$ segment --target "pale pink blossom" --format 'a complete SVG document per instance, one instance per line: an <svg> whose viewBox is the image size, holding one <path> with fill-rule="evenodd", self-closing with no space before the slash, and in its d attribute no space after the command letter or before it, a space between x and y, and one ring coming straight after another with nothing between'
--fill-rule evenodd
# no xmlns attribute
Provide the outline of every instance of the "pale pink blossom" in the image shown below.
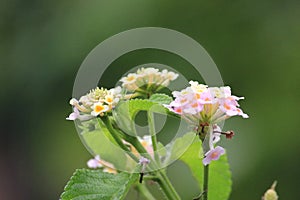
<svg viewBox="0 0 300 200"><path fill-rule="evenodd" d="M91 159L87 162L88 167L91 168L95 168L93 169L98 168L103 166L101 163L100 156L98 155L96 155L95 158Z"/></svg>
<svg viewBox="0 0 300 200"><path fill-rule="evenodd" d="M78 119L82 121L85 121L90 119L94 117L86 114L80 114L79 110L75 107L73 109L73 113L70 114L69 117L65 118L68 120L74 121L74 120Z"/></svg>
<svg viewBox="0 0 300 200"><path fill-rule="evenodd" d="M98 168L102 168L104 172L116 174L118 172L115 169L114 165L108 162L101 159L99 155L97 155L92 159L90 159L87 163L88 167L91 168L95 169Z"/></svg>
<svg viewBox="0 0 300 200"><path fill-rule="evenodd" d="M213 160L217 160L219 159L221 155L225 154L225 152L224 148L223 148L219 146L216 147L210 150L206 153L205 152L205 157L202 162L203 162L204 166L205 165L211 164L209 163Z"/></svg>

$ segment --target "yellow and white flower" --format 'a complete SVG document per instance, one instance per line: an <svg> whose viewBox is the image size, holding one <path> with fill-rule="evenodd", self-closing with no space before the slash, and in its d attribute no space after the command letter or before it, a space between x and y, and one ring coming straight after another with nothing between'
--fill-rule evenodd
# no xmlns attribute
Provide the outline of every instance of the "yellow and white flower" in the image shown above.
<svg viewBox="0 0 300 200"><path fill-rule="evenodd" d="M103 115L104 112L108 111L109 107L108 105L104 105L100 102L93 104L92 108L93 110L91 113L91 115L96 116L101 115L99 116Z"/></svg>
<svg viewBox="0 0 300 200"><path fill-rule="evenodd" d="M122 97L121 92L121 88L119 85L118 87L108 90L104 88L100 88L98 87L92 90L87 94L83 96L78 100L74 98L70 99L70 103L73 107L74 112L66 119L70 120L74 120L76 119L83 120L87 120L92 118L98 116L98 115L103 116L105 112L110 112L117 104L121 98Z"/></svg>

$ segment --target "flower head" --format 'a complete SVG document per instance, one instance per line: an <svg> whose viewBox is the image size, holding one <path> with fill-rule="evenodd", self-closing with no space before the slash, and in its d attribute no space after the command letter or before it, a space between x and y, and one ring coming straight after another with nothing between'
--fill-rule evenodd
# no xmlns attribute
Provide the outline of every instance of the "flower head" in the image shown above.
<svg viewBox="0 0 300 200"><path fill-rule="evenodd" d="M70 104L75 108L73 108L74 112L70 114L70 116L66 119L70 120L74 120L76 119L83 120L88 120L99 115L103 117L104 113L109 112L114 108L119 101L121 97L121 87L118 87L110 89L110 90L102 88L97 87L89 92L89 93L79 98L79 100L73 98L70 100Z"/></svg>
<svg viewBox="0 0 300 200"><path fill-rule="evenodd" d="M215 124L228 118L236 115L240 115L244 118L248 118L248 115L243 113L243 112L239 107L238 100L243 99L243 97L237 97L231 94L231 90L229 86L223 87L209 87L206 85L200 84L195 81L190 81L190 86L180 91L175 91L172 93L175 98L175 100L168 105L165 106L171 111L181 115L190 122L197 126L198 126L203 122L207 122L210 124Z"/></svg>
<svg viewBox="0 0 300 200"><path fill-rule="evenodd" d="M165 69L160 72L159 69L158 69L150 67L148 68L142 68L138 69L136 73L130 73L126 76L121 79L120 81L122 82L122 86L130 92L152 93L156 92L163 88L164 87L166 87L171 83L169 82L175 80L178 76L178 74L174 73Z"/></svg>
<svg viewBox="0 0 300 200"><path fill-rule="evenodd" d="M215 147L216 143L220 141L220 136L225 135L227 139L231 139L234 135L233 131L222 132L221 128L216 124L236 115L241 116L248 119L248 115L244 113L239 107L238 101L245 98L235 96L231 94L231 90L229 86L221 87L209 87L206 85L200 84L196 81L190 81L190 86L180 91L175 91L172 93L175 98L169 105L165 105L169 110L180 115L195 127L196 131L203 143L205 157L203 160L204 165L210 164L211 160L217 160L225 152L223 148L219 146Z"/></svg>

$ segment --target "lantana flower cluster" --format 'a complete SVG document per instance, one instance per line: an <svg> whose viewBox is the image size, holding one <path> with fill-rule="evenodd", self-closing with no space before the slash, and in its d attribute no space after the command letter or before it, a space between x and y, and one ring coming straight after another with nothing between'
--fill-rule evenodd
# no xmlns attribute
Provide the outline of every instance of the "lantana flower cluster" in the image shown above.
<svg viewBox="0 0 300 200"><path fill-rule="evenodd" d="M169 85L171 81L175 80L179 75L171 71L165 70L159 71L159 69L153 68L139 68L136 73L130 73L119 81L122 82L122 87L119 86L115 88L110 89L100 88L98 87L92 90L87 94L79 98L79 100L72 98L69 103L73 106L73 112L65 119L70 120L77 120L84 121L89 120L98 116L101 117L108 113L111 113L112 109L118 104L121 99L126 100L136 97L133 95L126 96L122 95L122 91L137 92L140 94L152 94ZM99 157L101 155L97 155L92 159L87 162L88 167L93 168L102 168L106 172L113 173L117 173L113 164L106 161ZM153 150L152 141L150 136L146 136L142 137L137 137L139 141L149 154L152 158L154 154ZM123 140L123 143L128 146L129 150L136 156L140 158L141 160L145 160L131 144Z"/></svg>
<svg viewBox="0 0 300 200"><path fill-rule="evenodd" d="M122 96L121 93L121 87L117 87L109 90L102 88L97 87L97 88L92 90L87 94L83 96L78 100L74 98L70 99L70 103L73 107L73 113L71 113L67 119L69 120L73 120L78 119L83 121L84 120L88 120L99 115L99 116L103 116L105 112L110 112L116 105L119 101Z"/></svg>
<svg viewBox="0 0 300 200"><path fill-rule="evenodd" d="M209 87L206 85L200 84L195 81L190 81L190 86L180 91L175 91L172 93L175 98L169 105L165 105L169 110L180 115L190 123L195 126L200 137L203 142L206 136L209 137L208 141L209 150L205 152L205 157L203 160L203 164L205 165L209 164L211 160L215 160L219 159L220 155L224 154L225 150L221 146L213 147L220 139L220 135L223 134L228 138L230 138L234 135L232 131L226 132L222 132L220 128L217 124L218 123L236 115L241 116L244 118L248 118L248 115L244 113L239 107L238 101L245 98L243 97L238 97L231 94L231 89L229 86L221 87ZM206 134L207 130L204 128L209 126L208 135Z"/></svg>
<svg viewBox="0 0 300 200"><path fill-rule="evenodd" d="M245 98L243 97L238 97L231 94L231 90L229 86L221 87L209 87L206 85L200 84L195 81L190 81L190 86L180 91L175 91L172 93L175 98L176 99L166 106L172 111L183 116L192 123L196 125L202 122L215 123L222 121L236 115L240 115L244 118L248 118L248 115L243 113L243 112L239 107L238 100Z"/></svg>
<svg viewBox="0 0 300 200"><path fill-rule="evenodd" d="M164 106L171 111L178 114L189 122L194 127L203 143L207 142L208 150L204 151L203 165L208 165L212 160L216 160L225 153L224 148L216 145L220 140L222 134L231 139L234 134L232 131L223 132L217 124L233 116L241 116L248 119L248 115L243 112L240 108L238 101L245 98L236 96L231 94L231 90L229 86L221 87L209 87L194 81L190 81L190 86L180 91L173 91L174 100L169 104ZM98 87L92 90L87 94L78 99L72 98L69 103L73 106L73 113L69 114L68 120L79 120L83 121L98 117L111 114L111 112L121 99L126 100L140 96L148 98L153 94L166 87L179 76L171 71L158 69L150 67L151 68L140 68L134 73L130 73L126 76L120 79L122 85L111 89L100 88ZM100 159L100 155L95 157L88 162L88 166L94 168L101 167L108 171L114 172L114 166L112 164ZM153 157L153 149L150 136L138 139L149 154ZM130 144L124 142L133 153L141 158L136 149ZM121 95L125 92L131 92L131 95Z"/></svg>
<svg viewBox="0 0 300 200"><path fill-rule="evenodd" d="M139 68L136 73L130 73L126 76L122 78L121 79L123 89L124 87L127 91L132 92L151 93L156 92L163 88L163 87L167 87L170 83L171 81L175 80L178 76L178 74L171 71L169 71L165 69L161 71L158 70L160 69L152 68Z"/></svg>

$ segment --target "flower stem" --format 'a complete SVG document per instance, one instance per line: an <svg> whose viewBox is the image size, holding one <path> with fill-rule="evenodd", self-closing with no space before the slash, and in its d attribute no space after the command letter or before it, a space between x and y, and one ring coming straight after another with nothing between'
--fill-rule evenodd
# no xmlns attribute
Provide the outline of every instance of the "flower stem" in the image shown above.
<svg viewBox="0 0 300 200"><path fill-rule="evenodd" d="M167 196L168 196L169 199L174 200L178 200L182 199L180 197L171 183L169 179L165 173L161 171L157 172L159 173L158 178L159 176L160 181L159 183L162 188Z"/></svg>
<svg viewBox="0 0 300 200"><path fill-rule="evenodd" d="M137 184L136 187L139 192L148 200L155 200L155 196L154 198L153 196L149 191L147 187L143 184Z"/></svg>
<svg viewBox="0 0 300 200"><path fill-rule="evenodd" d="M176 191L169 180L165 173L161 170L158 170L154 172L156 176L158 180L157 180L162 189L168 198L168 199L173 200L180 200L180 198ZM125 150L128 155L134 160L138 162L139 162L139 160L133 153L129 151L126 145L124 145L124 144L120 138L120 135L116 129L114 129L111 123L109 118L106 116L101 117L101 118L104 123L114 139L123 150ZM159 169L155 160L153 160L146 150L138 140L136 137L129 136L127 135L126 139L135 147L138 152L143 154L146 158L150 160L149 166L150 170L157 169Z"/></svg>
<svg viewBox="0 0 300 200"><path fill-rule="evenodd" d="M208 200L208 188L209 172L209 165L205 165L204 168L204 177L203 182L204 180L203 185L203 200Z"/></svg>
<svg viewBox="0 0 300 200"><path fill-rule="evenodd" d="M123 143L118 135L118 134L114 129L112 126L112 125L108 117L106 116L104 116L100 118L102 119L102 120L106 126L112 136L117 143L131 158L137 162L139 162L139 160L133 153L129 151L128 147Z"/></svg>
<svg viewBox="0 0 300 200"><path fill-rule="evenodd" d="M160 165L160 160L159 156L157 152L157 141L155 129L154 117L152 112L150 110L148 113L148 122L149 130L151 137L154 155L154 157L156 164ZM161 186L166 194L167 196L170 192L170 195L172 195L171 199L174 200L178 199L179 200L180 198L170 181L166 174L162 171L160 171L162 170L158 171L160 178Z"/></svg>
<svg viewBox="0 0 300 200"><path fill-rule="evenodd" d="M155 160L156 161L158 165L160 165L160 161L159 156L157 152L157 141L155 129L154 118L153 113L149 111L148 114L148 120L149 132L151 136L152 143L154 156Z"/></svg>

